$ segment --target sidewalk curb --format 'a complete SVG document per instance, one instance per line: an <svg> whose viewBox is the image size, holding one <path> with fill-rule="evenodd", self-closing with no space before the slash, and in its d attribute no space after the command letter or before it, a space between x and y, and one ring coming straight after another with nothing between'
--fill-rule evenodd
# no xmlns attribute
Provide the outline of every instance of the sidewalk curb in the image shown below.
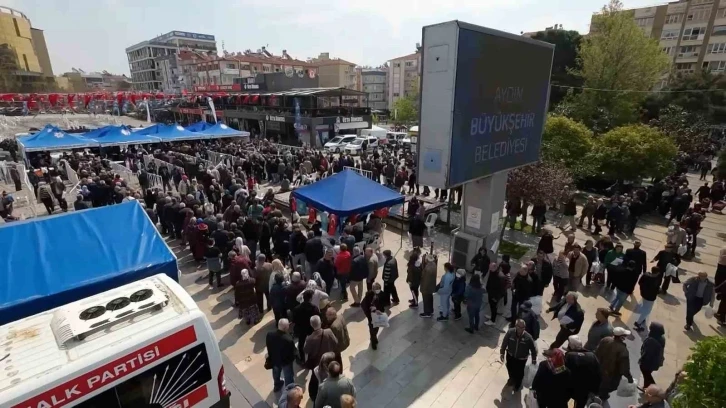
<svg viewBox="0 0 726 408"><path fill-rule="evenodd" d="M225 376L228 381L227 388L235 388L238 392L246 401L251 408L270 408L270 406L251 385L237 369L235 365L229 359L225 353L221 353L223 364L225 368ZM239 407L232 407L235 408L241 408Z"/></svg>

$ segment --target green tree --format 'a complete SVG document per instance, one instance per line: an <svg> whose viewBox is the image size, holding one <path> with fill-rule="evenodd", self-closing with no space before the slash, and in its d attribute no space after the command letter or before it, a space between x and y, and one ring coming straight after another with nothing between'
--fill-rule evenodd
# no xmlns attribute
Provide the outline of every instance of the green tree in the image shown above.
<svg viewBox="0 0 726 408"><path fill-rule="evenodd" d="M582 78L572 73L577 65L578 49L580 45L582 38L579 32L573 30L553 29L547 29L549 30L536 32L532 37L534 39L554 44L555 48L552 68L551 81L553 85L560 85L578 87L582 85ZM549 106L552 111L567 95L567 88L562 88L553 86L550 92Z"/></svg>
<svg viewBox="0 0 726 408"><path fill-rule="evenodd" d="M578 179L592 175L595 170L595 163L591 156L594 143L593 134L586 126L567 117L549 114L544 128L542 148L542 157L544 161L561 163L568 169L573 176Z"/></svg>
<svg viewBox="0 0 726 408"><path fill-rule="evenodd" d="M644 103L645 115L651 118L659 116L660 110L672 105L678 106L693 114L701 115L708 123L721 123L726 122L726 77L719 74L714 74L706 70L699 70L692 74L678 74L673 76L665 90L673 92L664 92L650 95Z"/></svg>
<svg viewBox="0 0 726 408"><path fill-rule="evenodd" d="M688 111L678 105L670 105L659 110L659 117L650 121L650 125L657 128L674 140L680 151L691 154L696 154L703 151L705 147L710 143L710 126L702 114Z"/></svg>
<svg viewBox="0 0 726 408"><path fill-rule="evenodd" d="M618 180L629 180L633 181L648 177L664 177L671 173L675 170L675 161L678 151L676 144L668 137L657 129L646 125L637 124L618 127L608 132L596 139L594 151L594 160L600 165L599 169L606 178Z"/></svg>
<svg viewBox="0 0 726 408"><path fill-rule="evenodd" d="M615 127L634 122L639 118L639 109L646 93L637 91L648 91L652 89L667 70L669 63L668 57L662 51L658 41L647 36L636 24L630 12L623 11L620 0L610 0L601 13L593 17L590 34L583 39L579 50L578 69L573 72L582 78L585 89L570 98L573 116L587 125L597 133L602 133Z"/></svg>
<svg viewBox="0 0 726 408"><path fill-rule="evenodd" d="M569 171L561 163L553 162L541 162L534 164L513 169L509 171L508 176L507 189L506 193L507 199L521 199L529 203L535 203L540 201L551 204L558 200L559 196L566 186L572 185L573 180Z"/></svg>
<svg viewBox="0 0 726 408"><path fill-rule="evenodd" d="M414 97L403 97L396 100L393 105L394 121L397 124L408 124L414 122L418 120L418 112L417 105L414 101Z"/></svg>
<svg viewBox="0 0 726 408"><path fill-rule="evenodd" d="M684 380L679 384L674 402L674 408L703 408L722 407L726 406L726 365L726 338L719 336L712 336L699 341L691 349L692 354L686 363L684 369L687 374Z"/></svg>

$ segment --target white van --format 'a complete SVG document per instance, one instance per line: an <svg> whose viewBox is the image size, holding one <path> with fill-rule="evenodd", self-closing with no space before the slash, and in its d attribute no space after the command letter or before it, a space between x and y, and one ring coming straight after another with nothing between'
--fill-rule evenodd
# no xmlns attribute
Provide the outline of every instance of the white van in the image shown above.
<svg viewBox="0 0 726 408"><path fill-rule="evenodd" d="M219 347L211 327L203 313L182 287L166 275L160 274L54 309L10 323L0 328L0 407L19 408L50 408L69 407L92 408L125 408L134 407L187 408L230 407L229 399Z"/></svg>
<svg viewBox="0 0 726 408"><path fill-rule="evenodd" d="M351 142L358 137L354 135L339 135L341 136L336 136L326 143L325 142L324 149L334 153L338 153L342 152L346 145Z"/></svg>

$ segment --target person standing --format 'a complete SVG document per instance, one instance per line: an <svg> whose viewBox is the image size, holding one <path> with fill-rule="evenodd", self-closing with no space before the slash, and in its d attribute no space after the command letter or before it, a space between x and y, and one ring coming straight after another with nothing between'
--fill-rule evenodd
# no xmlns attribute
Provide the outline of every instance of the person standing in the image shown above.
<svg viewBox="0 0 726 408"><path fill-rule="evenodd" d="M456 276L452 285L452 289L451 300L453 304L454 320L459 320L462 318L461 311L461 304L464 298L465 291L466 287L466 271L463 269L459 269L455 272Z"/></svg>
<svg viewBox="0 0 726 408"><path fill-rule="evenodd" d="M687 306L685 331L691 331L692 329L694 316L701 310L703 306L709 305L713 307L715 298L714 293L714 283L708 279L707 273L700 271L696 277L689 278L683 285Z"/></svg>
<svg viewBox="0 0 726 408"><path fill-rule="evenodd" d="M594 221L595 225L595 230L593 231L593 235L600 235L601 231L602 231L601 222L607 218L607 206L606 208L602 199L596 199L596 207L593 216Z"/></svg>
<svg viewBox="0 0 726 408"><path fill-rule="evenodd" d="M489 277L487 280L486 290L490 309L490 320L485 320L484 324L488 326L495 325L496 321L499 302L503 300L504 305L506 308L507 296L507 286L508 278L500 269L496 263L492 262L489 268Z"/></svg>
<svg viewBox="0 0 726 408"><path fill-rule="evenodd" d="M323 354L319 365L314 368L308 384L308 392L310 397L310 401L314 404L317 398L320 386L328 376L328 367L331 362L335 361L335 354L331 352Z"/></svg>
<svg viewBox="0 0 726 408"><path fill-rule="evenodd" d="M532 309L532 302L528 300L523 303L520 307L518 313L518 319L525 321L526 327L526 331L531 334L534 340L538 340L540 333L539 315L536 314Z"/></svg>
<svg viewBox="0 0 726 408"><path fill-rule="evenodd" d="M584 321L584 313L578 301L578 293L569 291L562 301L547 310L547 312L553 312L552 320L557 319L560 325L560 330L557 335L555 341L550 345L550 349L558 348L572 335L578 334Z"/></svg>
<svg viewBox="0 0 726 408"><path fill-rule="evenodd" d="M239 310L239 318L244 319L247 325L257 324L260 320L260 312L257 307L255 291L255 279L251 277L248 270L244 269L241 273L241 279L234 285L234 294L235 302L238 306Z"/></svg>
<svg viewBox="0 0 726 408"><path fill-rule="evenodd" d="M423 312L418 316L425 318L429 318L433 317L434 309L434 293L436 293L437 263L437 259L435 255L424 255L420 289L423 305Z"/></svg>
<svg viewBox="0 0 726 408"><path fill-rule="evenodd" d="M537 350L536 343L530 334L525 331L526 323L521 320L517 320L514 327L509 329L503 339L500 349L500 361L504 362L506 357L506 366L509 377L506 386L512 386L514 392L521 389L527 358L531 355L532 364L536 364Z"/></svg>
<svg viewBox="0 0 726 408"><path fill-rule="evenodd" d="M257 257L254 269L254 276L256 283L256 287L257 305L260 313L264 313L264 299L267 298L267 311L271 310L270 294L269 287L270 277L272 273L272 264L267 262L266 261L266 254L260 253Z"/></svg>
<svg viewBox="0 0 726 408"><path fill-rule="evenodd" d="M374 255L374 249L371 247L366 247L364 252L367 260L368 270L368 274L366 280L366 286L367 290L372 290L372 284L376 281L378 274L378 267L379 269L378 261L378 257Z"/></svg>
<svg viewBox="0 0 726 408"><path fill-rule="evenodd" d="M568 222L572 231L576 230L577 224L576 226L575 217L577 213L576 203L574 197L570 196L564 204L563 209L563 216L559 224L559 228L564 230L567 224Z"/></svg>
<svg viewBox="0 0 726 408"><path fill-rule="evenodd" d="M665 249L660 251L651 262L656 262L662 277L662 283L660 289L661 294L666 294L670 284L673 279L673 276L666 276L666 273L669 268L668 264L673 266L671 267L677 267L681 262L681 258L677 252L677 246L671 242L665 245Z"/></svg>
<svg viewBox="0 0 726 408"><path fill-rule="evenodd" d="M447 321L449 318L450 300L453 289L453 284L455 277L454 269L453 265L447 262L444 266L445 268L445 272L438 285L438 291L440 302L439 309L440 307L440 315L437 319L437 321Z"/></svg>
<svg viewBox="0 0 726 408"><path fill-rule="evenodd" d="M582 277L588 273L589 267L589 263L585 255L581 254L581 248L579 244L573 244L572 251L568 255L568 271L569 275L568 288L569 291L577 291L581 285Z"/></svg>
<svg viewBox="0 0 726 408"><path fill-rule="evenodd" d="M325 252L325 248L322 242L321 237L322 231L316 230L307 240L304 251L306 260L305 267L307 277L310 278L314 272L317 272L317 264L319 260L323 258Z"/></svg>
<svg viewBox="0 0 726 408"><path fill-rule="evenodd" d="M305 365L306 368L313 369L320 364L322 357L325 353L332 352L334 353L337 347L337 340L331 329L323 329L320 316L318 315L310 317L309 325L313 330L305 341L304 352L306 356Z"/></svg>
<svg viewBox="0 0 726 408"><path fill-rule="evenodd" d="M270 295L269 299L276 322L279 322L286 314L286 292L284 286L283 287L284 278L282 274L274 275L274 282L270 288Z"/></svg>
<svg viewBox="0 0 726 408"><path fill-rule="evenodd" d="M552 265L549 261L544 251L538 250L535 257L531 259L534 264L534 271L539 279L540 284L537 293L538 296L542 296L545 288L548 287L553 277L553 270Z"/></svg>
<svg viewBox="0 0 726 408"><path fill-rule="evenodd" d="M594 196L588 196L587 201L583 207L581 215L578 224L578 228L583 228L583 222L586 217L588 224L588 232L592 228L593 220L593 216L597 207L597 205L593 197Z"/></svg>
<svg viewBox="0 0 726 408"><path fill-rule="evenodd" d="M329 307L325 312L326 319L328 328L332 331L336 338L337 342L337 347L335 351L335 360L339 362L342 368L342 357L341 353L349 347L350 343L350 338L345 319L342 315L338 315L337 311L333 307Z"/></svg>
<svg viewBox="0 0 726 408"><path fill-rule="evenodd" d="M266 338L267 358L272 368L272 372L274 388L272 392L279 392L283 387L294 383L294 378L293 363L295 359L295 347L294 342L289 332L289 320L282 318L277 323L277 330L267 333Z"/></svg>
<svg viewBox="0 0 726 408"><path fill-rule="evenodd" d="M382 290L380 284L376 282L372 286L372 290L367 292L361 304L361 307L368 321L371 346L373 350L377 350L378 340L377 336L379 331L379 327L374 327L372 323L373 314L379 314L386 313L385 309L389 306L388 302L390 298L385 295Z"/></svg>
<svg viewBox="0 0 726 408"><path fill-rule="evenodd" d="M208 285L213 288L214 278L216 278L217 287L223 287L221 280L221 275L223 267L222 262L222 253L216 245L213 239L207 239L207 248L205 253L205 257L209 273Z"/></svg>
<svg viewBox="0 0 726 408"><path fill-rule="evenodd" d="M588 262L588 270L586 274L586 287L590 287L592 278L593 270L593 266L594 262L598 260L598 253L597 248L595 248L591 239L587 239L585 243L585 247L582 249L582 253L586 258Z"/></svg>
<svg viewBox="0 0 726 408"><path fill-rule="evenodd" d="M613 328L613 336L603 338L600 342L595 351L595 355L600 363L601 371L601 383L599 388L598 395L603 401L609 399L610 393L616 390L620 383L621 377L626 377L629 383L633 384L633 380L630 370L630 362L628 349L624 342L627 336L630 336L631 332L620 327Z"/></svg>
<svg viewBox="0 0 726 408"><path fill-rule="evenodd" d="M469 319L469 326L465 330L470 333L472 333L479 330L480 314L483 298L484 291L481 284L481 281L478 274L474 274L466 287L464 297L466 301L467 312Z"/></svg>
<svg viewBox="0 0 726 408"><path fill-rule="evenodd" d="M325 283L325 291L329 296L334 284L336 273L334 262L334 250L330 248L326 250L323 258L319 260L316 269Z"/></svg>
<svg viewBox="0 0 726 408"><path fill-rule="evenodd" d="M621 243L617 243L613 249L607 252L604 259L604 264L607 272L606 285L606 289L614 289L614 278L620 269L623 262L624 253L623 252L623 246Z"/></svg>
<svg viewBox="0 0 726 408"><path fill-rule="evenodd" d="M318 307L311 302L313 295L313 291L305 290L303 293L303 301L292 310L293 321L294 325L294 333L298 340L298 352L301 361L306 361L305 356L305 351L306 339L314 330L310 323L313 316L320 316L320 311Z"/></svg>
<svg viewBox="0 0 726 408"><path fill-rule="evenodd" d="M547 359L539 363L531 388L535 393L539 407L544 408L567 408L567 403L570 399L570 385L572 380L572 376L565 364L565 354L563 350L556 348L543 352Z"/></svg>
<svg viewBox="0 0 726 408"><path fill-rule="evenodd" d="M356 391L353 382L342 374L342 368L336 360L328 364L327 370L328 376L321 385L315 400L314 408L323 408L327 407L334 408L341 408L341 396L348 395L355 397Z"/></svg>
<svg viewBox="0 0 726 408"><path fill-rule="evenodd" d="M560 251L557 258L552 264L553 272L553 283L554 287L553 298L555 302L559 302L567 289L567 285L570 275L567 255L564 251Z"/></svg>
<svg viewBox="0 0 726 408"><path fill-rule="evenodd" d="M585 349L594 352L602 339L613 335L613 327L609 321L609 310L605 308L598 308L595 314L596 319L592 324L587 335L587 341L585 345Z"/></svg>
<svg viewBox="0 0 726 408"><path fill-rule="evenodd" d="M420 253L420 249L416 248L412 252L408 260L406 281L412 294L412 298L409 302L409 308L418 308L419 288L421 283L422 271L422 257Z"/></svg>
<svg viewBox="0 0 726 408"><path fill-rule="evenodd" d="M352 260L350 275L350 289L353 299L352 307L359 307L363 294L364 296L363 287L363 281L367 280L369 272L368 267L368 261L364 254L356 254ZM354 248L354 253L358 252L358 248Z"/></svg>
<svg viewBox="0 0 726 408"><path fill-rule="evenodd" d="M597 394L601 381L600 364L594 353L584 348L580 339L577 335L573 335L568 338L568 344L565 355L565 365L571 373L571 381L569 391L571 397L575 402L574 408L585 408L591 394Z"/></svg>
<svg viewBox="0 0 726 408"><path fill-rule="evenodd" d="M626 250L623 259L623 264L627 265L631 260L635 262L635 270L638 274L642 274L646 273L647 269L647 255L645 251L641 249L641 242L637 239L633 244L633 248Z"/></svg>
<svg viewBox="0 0 726 408"><path fill-rule="evenodd" d="M487 274L489 265L491 261L487 253L487 249L484 247L480 247L476 255L472 259L471 263L473 272L480 274L483 282Z"/></svg>
<svg viewBox="0 0 726 408"><path fill-rule="evenodd" d="M394 306L399 304L400 300L396 289L395 282L399 275L397 261L392 255L391 251L386 249L382 252L385 260L383 265L382 278L384 283L383 286L384 295L386 298L386 303L389 303Z"/></svg>
<svg viewBox="0 0 726 408"><path fill-rule="evenodd" d="M641 302L638 309L639 317L634 324L635 330L640 332L644 330L647 322L647 319L651 313L659 291L659 284L661 279L660 272L657 266L653 266L650 273L646 273L641 276L638 282L640 288Z"/></svg>
<svg viewBox="0 0 726 408"><path fill-rule="evenodd" d="M349 299L348 298L346 286L349 278L352 264L352 257L346 244L340 244L340 251L335 258L335 267L338 281L341 293L341 300L345 302Z"/></svg>
<svg viewBox="0 0 726 408"><path fill-rule="evenodd" d="M656 322L652 322L649 328L649 332L641 347L641 352L639 362L639 367L643 376L643 389L647 388L656 382L651 374L662 366L664 362L665 332L664 325Z"/></svg>

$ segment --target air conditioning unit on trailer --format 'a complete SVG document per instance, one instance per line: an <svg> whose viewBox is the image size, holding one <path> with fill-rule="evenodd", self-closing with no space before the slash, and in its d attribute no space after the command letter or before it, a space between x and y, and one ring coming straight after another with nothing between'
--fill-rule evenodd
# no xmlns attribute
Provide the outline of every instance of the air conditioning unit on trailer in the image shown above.
<svg viewBox="0 0 726 408"><path fill-rule="evenodd" d="M143 280L67 305L56 310L53 314L51 326L59 346L63 347L72 341L82 341L87 337L100 331L107 330L116 325L164 308L169 302L168 295L150 280Z"/></svg>

